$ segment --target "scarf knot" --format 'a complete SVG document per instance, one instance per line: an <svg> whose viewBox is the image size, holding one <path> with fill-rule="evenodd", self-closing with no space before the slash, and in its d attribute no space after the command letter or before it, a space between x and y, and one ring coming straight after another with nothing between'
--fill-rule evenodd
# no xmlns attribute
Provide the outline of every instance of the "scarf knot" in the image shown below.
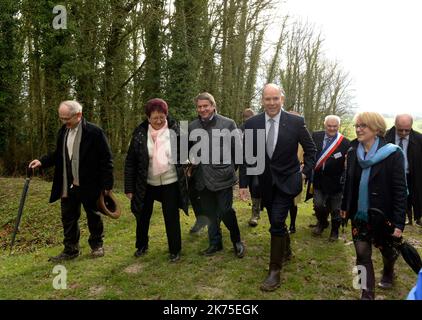
<svg viewBox="0 0 422 320"><path fill-rule="evenodd" d="M165 134L168 130L168 124L166 119L164 126L157 130L153 128L150 123L148 130L154 143L152 157L152 175L155 176L160 175L166 172L170 169L169 162L169 158L166 141Z"/></svg>

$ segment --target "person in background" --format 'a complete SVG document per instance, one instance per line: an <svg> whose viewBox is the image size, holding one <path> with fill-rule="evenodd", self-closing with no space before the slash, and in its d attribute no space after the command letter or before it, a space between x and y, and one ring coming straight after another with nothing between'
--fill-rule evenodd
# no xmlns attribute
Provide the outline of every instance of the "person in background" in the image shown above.
<svg viewBox="0 0 422 320"><path fill-rule="evenodd" d="M373 300L375 296L375 276L372 257L373 229L369 223L368 210L373 209L380 210L395 227L391 237L398 239L401 237L405 223L405 213L407 193L403 153L399 147L390 143L386 143L384 137L386 130L386 124L384 119L378 112L361 112L354 117L354 124L356 131L357 139L351 142L351 146L347 154L347 161L346 176L340 214L342 218L350 219L352 223L352 235L356 253L356 265L366 269L366 282L362 281L362 289L361 300ZM393 283L394 265L399 254L389 246L379 247L382 255L384 266L381 281L378 285L383 288L391 288Z"/></svg>
<svg viewBox="0 0 422 320"><path fill-rule="evenodd" d="M344 181L345 163L346 155L350 145L350 141L339 132L341 122L340 117L333 115L329 115L325 117L324 123L325 131L316 131L311 135L317 147L316 165L313 171L313 183L314 193L313 195L314 209L318 221L316 227L312 230L312 234L316 236L320 236L328 225L328 217L331 213L331 229L329 241L336 241L339 236L339 228L341 224L340 209Z"/></svg>
<svg viewBox="0 0 422 320"><path fill-rule="evenodd" d="M254 227L258 226L258 220L260 219L261 203L258 176L247 176L244 165L239 171L240 175L244 175L238 179L246 179L245 183L247 184L251 196L252 204L252 213L251 217L248 222L249 226ZM243 120L244 122L256 114L251 108L246 108L243 112ZM244 123L240 126L241 131L244 132Z"/></svg>
<svg viewBox="0 0 422 320"><path fill-rule="evenodd" d="M179 141L180 130L177 122L168 117L168 105L164 100L156 98L148 101L145 106L145 113L148 118L134 130L126 158L124 172L124 182L125 194L131 202L131 209L136 218L136 249L134 256L139 257L147 253L149 241L149 227L155 199L161 203L168 243L170 263L180 260L181 246L181 233L179 207L187 214L188 210L188 202L187 183L184 169L180 162L180 154L172 154L172 143L180 144L170 137L173 132Z"/></svg>
<svg viewBox="0 0 422 320"><path fill-rule="evenodd" d="M405 160L405 167L409 194L407 200L407 208L406 210L409 224L412 225L413 222L412 211L414 216L415 224L420 227L422 226L421 216L422 214L422 166L420 162L422 158L422 134L416 131L412 128L413 124L413 117L408 114L398 114L395 119L395 124L386 134L386 141L400 146L404 152Z"/></svg>
<svg viewBox="0 0 422 320"><path fill-rule="evenodd" d="M188 190L190 202L195 216L195 222L193 226L192 226L190 230L190 234L198 234L207 224L207 220L204 214L201 206L201 202L199 194L195 188L193 187L189 187Z"/></svg>

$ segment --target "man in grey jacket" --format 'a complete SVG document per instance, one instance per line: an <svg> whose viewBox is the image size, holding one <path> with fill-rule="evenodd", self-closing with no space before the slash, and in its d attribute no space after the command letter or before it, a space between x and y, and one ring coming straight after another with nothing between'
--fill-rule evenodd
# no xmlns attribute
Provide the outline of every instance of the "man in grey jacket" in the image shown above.
<svg viewBox="0 0 422 320"><path fill-rule="evenodd" d="M233 120L222 116L216 113L216 105L214 97L210 94L205 92L198 95L194 100L199 118L189 123L189 138L190 150L189 157L194 166L192 177L192 185L199 193L202 208L208 224L209 247L202 253L208 257L223 249L220 224L222 220L230 232L230 236L236 256L240 258L244 257L245 249L240 236L240 232L233 204L233 186L237 183L235 159L236 147L241 145L240 134Z"/></svg>

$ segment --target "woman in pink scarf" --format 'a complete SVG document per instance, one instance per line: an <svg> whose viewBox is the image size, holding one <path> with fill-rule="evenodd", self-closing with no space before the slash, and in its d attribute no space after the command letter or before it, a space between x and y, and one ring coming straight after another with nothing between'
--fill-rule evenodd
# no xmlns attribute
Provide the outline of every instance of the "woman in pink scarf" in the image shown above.
<svg viewBox="0 0 422 320"><path fill-rule="evenodd" d="M178 148L172 148L172 143L178 143L180 132L178 123L168 117L168 106L164 100L156 98L148 101L145 107L145 112L148 118L135 129L129 148L125 163L125 193L131 201L131 209L137 220L136 233L136 248L135 257L139 257L147 252L149 239L148 234L150 221L153 210L154 200L161 201L171 262L175 262L180 259L181 243L181 237L179 207L187 213L188 207L188 200L186 178L182 166L179 162L179 155L172 155L172 150L178 150ZM170 138L173 133L177 138L177 142ZM171 159L178 159L176 164Z"/></svg>

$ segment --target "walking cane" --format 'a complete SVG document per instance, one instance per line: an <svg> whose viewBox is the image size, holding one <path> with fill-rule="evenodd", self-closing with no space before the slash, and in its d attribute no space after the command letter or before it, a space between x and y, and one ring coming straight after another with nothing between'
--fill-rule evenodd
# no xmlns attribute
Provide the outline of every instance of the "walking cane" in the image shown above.
<svg viewBox="0 0 422 320"><path fill-rule="evenodd" d="M25 179L25 182L21 197L20 202L18 213L13 233L12 234L12 238L11 242L9 255L11 255L16 236L16 235L18 231L21 220L23 213L23 209L27 194L29 186L30 181L33 174L33 169L31 168L27 168L27 175Z"/></svg>

